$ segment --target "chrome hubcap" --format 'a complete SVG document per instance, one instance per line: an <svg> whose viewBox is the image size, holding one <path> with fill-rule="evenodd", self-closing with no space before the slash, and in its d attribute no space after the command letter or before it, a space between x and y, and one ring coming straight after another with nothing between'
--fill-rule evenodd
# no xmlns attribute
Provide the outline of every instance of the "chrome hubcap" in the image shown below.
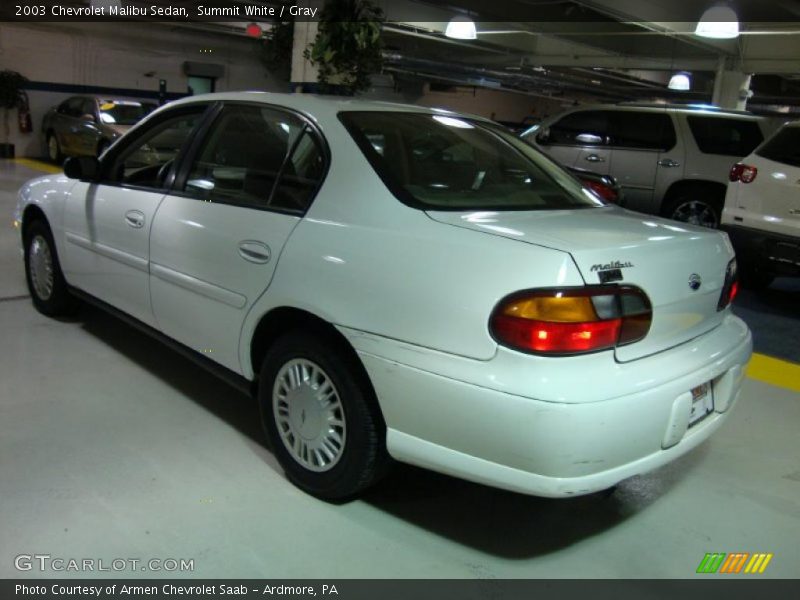
<svg viewBox="0 0 800 600"><path fill-rule="evenodd" d="M301 358L288 361L278 372L273 388L272 401L274 418L283 444L295 461L307 469L316 472L323 472L332 469L340 460L344 450L346 439L346 425L344 412L337 389L324 370L312 361Z"/></svg>
<svg viewBox="0 0 800 600"><path fill-rule="evenodd" d="M675 220L681 221L696 225L712 228L717 227L717 218L713 209L706 203L699 201L688 201L679 205L675 210L672 217Z"/></svg>
<svg viewBox="0 0 800 600"><path fill-rule="evenodd" d="M38 298L46 301L51 297L53 290L54 283L53 264L51 251L47 242L41 235L36 235L31 242L29 252L29 272L32 286Z"/></svg>
<svg viewBox="0 0 800 600"><path fill-rule="evenodd" d="M51 160L55 161L58 156L58 144L57 140L54 135L49 138L48 145L49 155Z"/></svg>

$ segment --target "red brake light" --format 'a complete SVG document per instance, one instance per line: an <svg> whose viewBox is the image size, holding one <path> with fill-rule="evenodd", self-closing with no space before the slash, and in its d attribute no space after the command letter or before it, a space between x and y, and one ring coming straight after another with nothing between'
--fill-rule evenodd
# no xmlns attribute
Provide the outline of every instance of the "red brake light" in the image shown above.
<svg viewBox="0 0 800 600"><path fill-rule="evenodd" d="M627 286L592 286L581 288L547 289L526 291L510 295L501 301L492 314L489 325L491 333L499 343L526 352L548 354L575 354L603 350L641 340L649 331L652 315L650 302L640 289Z"/></svg>
<svg viewBox="0 0 800 600"><path fill-rule="evenodd" d="M743 163L737 163L732 166L729 175L729 179L731 182L740 181L743 183L751 183L756 178L758 170L755 166L747 165Z"/></svg>
<svg viewBox="0 0 800 600"><path fill-rule="evenodd" d="M720 311L722 310L732 303L738 293L739 285L737 275L737 265L735 257L728 264L726 271L724 283L718 304L717 310Z"/></svg>
<svg viewBox="0 0 800 600"><path fill-rule="evenodd" d="M581 179L584 185L599 195L603 200L614 203L618 202L618 195L616 191L609 186L597 181L585 179Z"/></svg>

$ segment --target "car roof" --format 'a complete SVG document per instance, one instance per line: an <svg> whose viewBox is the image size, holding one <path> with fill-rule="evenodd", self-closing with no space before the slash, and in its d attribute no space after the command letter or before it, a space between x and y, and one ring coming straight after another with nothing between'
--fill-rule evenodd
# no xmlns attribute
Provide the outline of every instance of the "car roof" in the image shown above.
<svg viewBox="0 0 800 600"><path fill-rule="evenodd" d="M292 109L316 118L331 118L344 111L381 111L457 115L487 122L492 122L482 116L463 113L459 113L445 109L398 103L379 101L364 100L346 97L335 97L306 94L279 93L255 91L245 92L224 92L191 96L170 102L167 106L174 106L215 101L229 101L261 103Z"/></svg>
<svg viewBox="0 0 800 600"><path fill-rule="evenodd" d="M580 105L571 110L594 110L644 112L665 112L689 114L718 115L717 116L751 120L763 120L763 117L748 112L722 108L711 105L701 104L671 104L626 102L628 103Z"/></svg>

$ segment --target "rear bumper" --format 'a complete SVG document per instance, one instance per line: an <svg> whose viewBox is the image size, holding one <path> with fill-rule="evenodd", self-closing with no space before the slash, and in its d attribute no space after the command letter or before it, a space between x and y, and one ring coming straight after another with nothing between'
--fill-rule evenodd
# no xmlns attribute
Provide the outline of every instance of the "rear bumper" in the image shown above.
<svg viewBox="0 0 800 600"><path fill-rule="evenodd" d="M728 234L737 254L737 260L744 265L779 275L800 275L800 239L793 237L751 228L729 224L723 224L720 228Z"/></svg>
<svg viewBox="0 0 800 600"><path fill-rule="evenodd" d="M395 459L466 479L518 492L549 497L563 497L590 493L611 487L622 480L664 465L697 446L719 428L737 399L746 364L752 352L751 334L740 320L730 314L720 327L690 342L659 354L627 364L614 363L614 388L617 394L592 402L552 402L484 387L379 355L380 344L363 343L363 336L349 336L356 346L375 387L388 427L387 448ZM690 428L691 388L711 380L714 392L714 410ZM593 385L578 369L572 373L572 385L575 389ZM487 369L502 356L487 362L469 361L473 370ZM420 353L429 353L432 366L441 362L440 354L419 348ZM388 342L387 355L397 342Z"/></svg>

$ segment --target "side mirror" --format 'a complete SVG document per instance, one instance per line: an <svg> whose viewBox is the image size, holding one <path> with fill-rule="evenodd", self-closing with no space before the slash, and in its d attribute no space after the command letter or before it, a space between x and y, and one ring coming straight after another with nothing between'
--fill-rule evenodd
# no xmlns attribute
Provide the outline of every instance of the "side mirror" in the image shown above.
<svg viewBox="0 0 800 600"><path fill-rule="evenodd" d="M96 121L95 116L91 114L87 113L82 115L81 114L80 120L87 122L95 123Z"/></svg>
<svg viewBox="0 0 800 600"><path fill-rule="evenodd" d="M64 164L64 172L67 177L71 179L76 179L84 181L96 181L99 176L99 163L96 157L73 157L67 158Z"/></svg>

